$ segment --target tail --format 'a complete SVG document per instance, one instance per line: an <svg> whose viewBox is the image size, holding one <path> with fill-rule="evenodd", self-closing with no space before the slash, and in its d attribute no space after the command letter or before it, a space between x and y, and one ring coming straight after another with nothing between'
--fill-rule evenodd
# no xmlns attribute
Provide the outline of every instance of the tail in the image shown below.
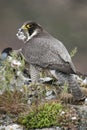
<svg viewBox="0 0 87 130"><path fill-rule="evenodd" d="M86 98L82 91L81 90L79 85L77 81L74 76L74 74L73 76L72 74L68 76L68 79L69 87L73 96L75 100L84 100Z"/></svg>
<svg viewBox="0 0 87 130"><path fill-rule="evenodd" d="M76 79L75 80L75 76L72 74L68 74L60 72L56 70L55 73L52 73L56 79L58 79L59 84L65 85L63 84L66 83L67 83L69 88L70 88L70 90L74 98L74 99L79 101L80 100L84 100L86 98L82 91L81 90L79 85Z"/></svg>

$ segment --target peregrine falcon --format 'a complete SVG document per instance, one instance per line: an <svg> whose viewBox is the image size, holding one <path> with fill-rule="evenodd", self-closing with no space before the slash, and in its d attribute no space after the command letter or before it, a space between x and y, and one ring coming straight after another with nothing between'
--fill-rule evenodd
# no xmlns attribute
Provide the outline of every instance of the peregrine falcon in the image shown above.
<svg viewBox="0 0 87 130"><path fill-rule="evenodd" d="M18 31L16 35L17 35L18 39L22 40L24 43L24 45L22 49L22 54L24 55L25 59L30 65L30 73L32 81L33 82L38 82L39 80L39 72L40 68L49 70L54 77L61 83L59 84L63 84L66 82L68 85L75 100L81 100L85 99L85 95L82 92L79 85L74 76L75 73L76 75L76 70L74 65L73 64L70 56L67 50L63 44L63 43L58 40L55 38L50 34L40 25L35 22L29 21L27 22L25 22Z"/></svg>

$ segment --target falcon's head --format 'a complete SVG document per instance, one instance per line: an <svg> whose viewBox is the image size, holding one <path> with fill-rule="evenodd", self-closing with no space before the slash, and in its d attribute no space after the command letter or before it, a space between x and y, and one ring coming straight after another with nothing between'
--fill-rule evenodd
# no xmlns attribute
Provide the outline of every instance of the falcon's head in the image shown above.
<svg viewBox="0 0 87 130"><path fill-rule="evenodd" d="M20 39L21 40L25 43L31 39L31 38L35 36L39 33L41 32L42 28L40 25L34 22L26 22L22 25L21 29L20 27L17 34L16 34L19 40Z"/></svg>

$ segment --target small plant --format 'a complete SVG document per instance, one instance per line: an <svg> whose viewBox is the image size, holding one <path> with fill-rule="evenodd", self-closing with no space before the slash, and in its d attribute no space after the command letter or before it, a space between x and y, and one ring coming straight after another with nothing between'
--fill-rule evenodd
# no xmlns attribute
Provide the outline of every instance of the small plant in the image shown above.
<svg viewBox="0 0 87 130"><path fill-rule="evenodd" d="M23 69L24 69L25 62L23 58L24 57L19 56L16 52L12 52L11 55L13 57L7 57L7 59L3 60L1 65L0 66L0 90L7 90L7 91L15 86L17 89L18 85L17 87L17 81L21 82L22 80L18 74L18 72L21 72L21 74Z"/></svg>
<svg viewBox="0 0 87 130"><path fill-rule="evenodd" d="M76 129L76 126L80 123L78 122L79 120L78 114L77 114L75 109L73 107L69 107L68 105L68 107L64 106L57 101L53 100L55 101L51 101L44 104L40 104L37 109L36 107L35 107L30 110L29 113L25 114L25 113L20 115L18 119L18 123L19 123L25 126L27 130L28 128L28 130L31 129L42 128L46 128L50 127L59 126L68 130L69 129L71 129L75 127Z"/></svg>
<svg viewBox="0 0 87 130"><path fill-rule="evenodd" d="M60 94L60 100L61 100L65 103L72 103L73 102L73 98L72 94L68 92L68 84L66 82L63 87L63 89L61 93Z"/></svg>
<svg viewBox="0 0 87 130"><path fill-rule="evenodd" d="M77 47L76 47L71 51L70 56L73 57L74 57L77 52Z"/></svg>
<svg viewBox="0 0 87 130"><path fill-rule="evenodd" d="M59 125L59 123L57 121L57 117L61 112L63 108L61 104L59 103L52 102L50 103L46 103L38 106L38 109L35 109L35 108L30 111L28 115L24 116L23 120L22 118L20 122L21 123L26 126L27 129L38 128L48 127L53 126Z"/></svg>
<svg viewBox="0 0 87 130"><path fill-rule="evenodd" d="M19 91L6 91L1 95L0 96L0 111L2 111L8 113L19 114L19 113L24 111L28 108L27 107L23 93Z"/></svg>

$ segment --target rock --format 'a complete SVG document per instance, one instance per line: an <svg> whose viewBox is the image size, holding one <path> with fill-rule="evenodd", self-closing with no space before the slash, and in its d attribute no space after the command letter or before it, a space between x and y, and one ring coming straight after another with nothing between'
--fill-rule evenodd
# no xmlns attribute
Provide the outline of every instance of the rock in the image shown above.
<svg viewBox="0 0 87 130"><path fill-rule="evenodd" d="M51 90L49 91L47 91L46 96L48 96L52 95L53 91Z"/></svg>
<svg viewBox="0 0 87 130"><path fill-rule="evenodd" d="M43 77L45 78L40 78L40 81L44 83L48 83L52 82L53 78L49 77Z"/></svg>
<svg viewBox="0 0 87 130"><path fill-rule="evenodd" d="M74 76L79 83L82 83L83 81L84 80L77 75L74 75Z"/></svg>
<svg viewBox="0 0 87 130"><path fill-rule="evenodd" d="M53 128L49 128L37 129L35 130L63 130L63 129L59 127L55 127Z"/></svg>
<svg viewBox="0 0 87 130"><path fill-rule="evenodd" d="M50 90L46 92L46 98L44 99L49 100L57 98L56 97L56 96L53 90Z"/></svg>
<svg viewBox="0 0 87 130"><path fill-rule="evenodd" d="M0 130L27 130L25 129L20 125L16 124L10 124L12 125L4 126L0 126ZM48 128L36 129L34 130L64 130L62 128L58 127L51 127L53 128Z"/></svg>
<svg viewBox="0 0 87 130"><path fill-rule="evenodd" d="M83 86L85 86L86 88L87 84L87 77L83 80L82 85Z"/></svg>
<svg viewBox="0 0 87 130"><path fill-rule="evenodd" d="M12 125L4 126L0 126L0 130L23 130L23 127L17 124L10 124Z"/></svg>
<svg viewBox="0 0 87 130"><path fill-rule="evenodd" d="M77 118L75 116L70 119L75 120L77 119Z"/></svg>
<svg viewBox="0 0 87 130"><path fill-rule="evenodd" d="M27 102L28 105L31 105L32 103L32 98L29 98Z"/></svg>
<svg viewBox="0 0 87 130"><path fill-rule="evenodd" d="M5 127L4 126L0 126L0 130L5 130Z"/></svg>
<svg viewBox="0 0 87 130"><path fill-rule="evenodd" d="M0 114L0 124L3 125L8 125L12 123L12 120L8 115L4 114Z"/></svg>
<svg viewBox="0 0 87 130"><path fill-rule="evenodd" d="M56 96L55 95L51 95L45 98L47 100L56 99Z"/></svg>
<svg viewBox="0 0 87 130"><path fill-rule="evenodd" d="M79 114L80 119L79 130L87 130L87 106L83 105L83 106L78 105L80 106L74 106L77 110Z"/></svg>
<svg viewBox="0 0 87 130"><path fill-rule="evenodd" d="M85 105L87 105L87 97L85 100Z"/></svg>

